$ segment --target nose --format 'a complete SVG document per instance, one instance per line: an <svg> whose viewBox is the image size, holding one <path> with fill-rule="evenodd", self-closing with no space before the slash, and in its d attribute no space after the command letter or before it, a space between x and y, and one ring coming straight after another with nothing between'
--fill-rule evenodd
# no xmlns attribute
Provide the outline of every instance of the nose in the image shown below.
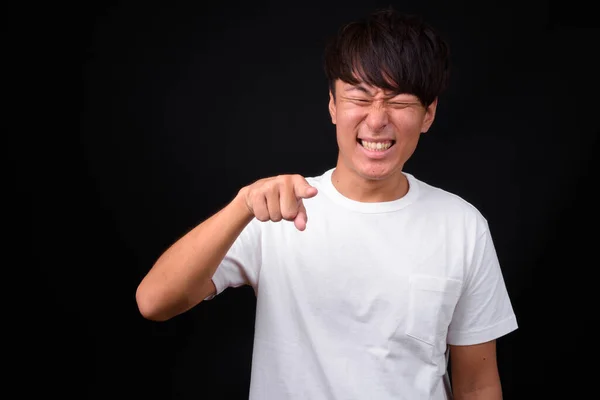
<svg viewBox="0 0 600 400"><path fill-rule="evenodd" d="M380 131L386 127L389 123L387 110L384 105L379 102L374 102L370 108L365 120L366 124L372 132L376 132Z"/></svg>

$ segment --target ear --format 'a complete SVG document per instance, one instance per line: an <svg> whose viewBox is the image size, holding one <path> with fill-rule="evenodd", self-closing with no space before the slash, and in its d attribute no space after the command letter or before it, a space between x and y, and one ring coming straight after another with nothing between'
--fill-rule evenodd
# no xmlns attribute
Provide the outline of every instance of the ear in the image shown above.
<svg viewBox="0 0 600 400"><path fill-rule="evenodd" d="M423 119L421 132L425 133L429 130L435 118L437 107L438 102L438 98L437 98L425 109L425 113Z"/></svg>
<svg viewBox="0 0 600 400"><path fill-rule="evenodd" d="M330 89L329 94L329 110L332 122L335 126L336 122L336 108L335 99Z"/></svg>

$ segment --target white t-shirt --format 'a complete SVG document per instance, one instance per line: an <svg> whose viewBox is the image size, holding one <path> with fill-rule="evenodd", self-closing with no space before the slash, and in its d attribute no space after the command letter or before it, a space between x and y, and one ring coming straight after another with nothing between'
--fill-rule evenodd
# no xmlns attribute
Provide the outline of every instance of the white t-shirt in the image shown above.
<svg viewBox="0 0 600 400"><path fill-rule="evenodd" d="M409 192L399 200L377 203L361 203L344 197L332 186L330 169L321 176L306 179L320 191L315 197L304 201L308 217L307 230L299 232L292 222L261 222L254 219L235 242L213 277L218 295L228 287L252 285L257 297L255 333L251 375L250 400L278 400L451 399L447 377L447 344L462 345L476 344L495 339L517 329L517 323L506 288L486 220L477 209L459 197L420 181L408 172Z"/></svg>

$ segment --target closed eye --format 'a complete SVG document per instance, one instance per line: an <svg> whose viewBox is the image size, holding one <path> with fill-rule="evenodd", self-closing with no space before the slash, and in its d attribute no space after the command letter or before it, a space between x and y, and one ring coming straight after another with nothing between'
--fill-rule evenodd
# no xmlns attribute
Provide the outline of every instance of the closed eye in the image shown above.
<svg viewBox="0 0 600 400"><path fill-rule="evenodd" d="M371 102L370 100L357 98L348 98L346 99L354 103L364 105L370 104Z"/></svg>
<svg viewBox="0 0 600 400"><path fill-rule="evenodd" d="M395 108L405 108L415 104L416 103L404 102L390 102L389 105Z"/></svg>

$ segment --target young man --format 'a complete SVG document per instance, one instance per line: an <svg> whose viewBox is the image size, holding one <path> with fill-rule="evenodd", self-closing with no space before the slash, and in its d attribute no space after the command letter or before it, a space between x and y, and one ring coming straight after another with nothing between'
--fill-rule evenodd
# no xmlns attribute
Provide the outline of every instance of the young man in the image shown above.
<svg viewBox="0 0 600 400"><path fill-rule="evenodd" d="M457 196L427 184L402 170L421 137L433 124L438 98L447 84L449 63L447 45L426 23L389 11L377 12L364 21L346 25L326 51L326 69L330 83L329 111L336 128L339 154L336 166L317 177L285 175L263 179L241 189L232 202L177 241L157 261L136 290L140 312L149 320L167 320L232 287L251 285L258 296L250 398L260 400L319 399L502 399L494 340L518 328L486 221L474 207ZM451 360L452 386L447 378L447 357Z"/></svg>

